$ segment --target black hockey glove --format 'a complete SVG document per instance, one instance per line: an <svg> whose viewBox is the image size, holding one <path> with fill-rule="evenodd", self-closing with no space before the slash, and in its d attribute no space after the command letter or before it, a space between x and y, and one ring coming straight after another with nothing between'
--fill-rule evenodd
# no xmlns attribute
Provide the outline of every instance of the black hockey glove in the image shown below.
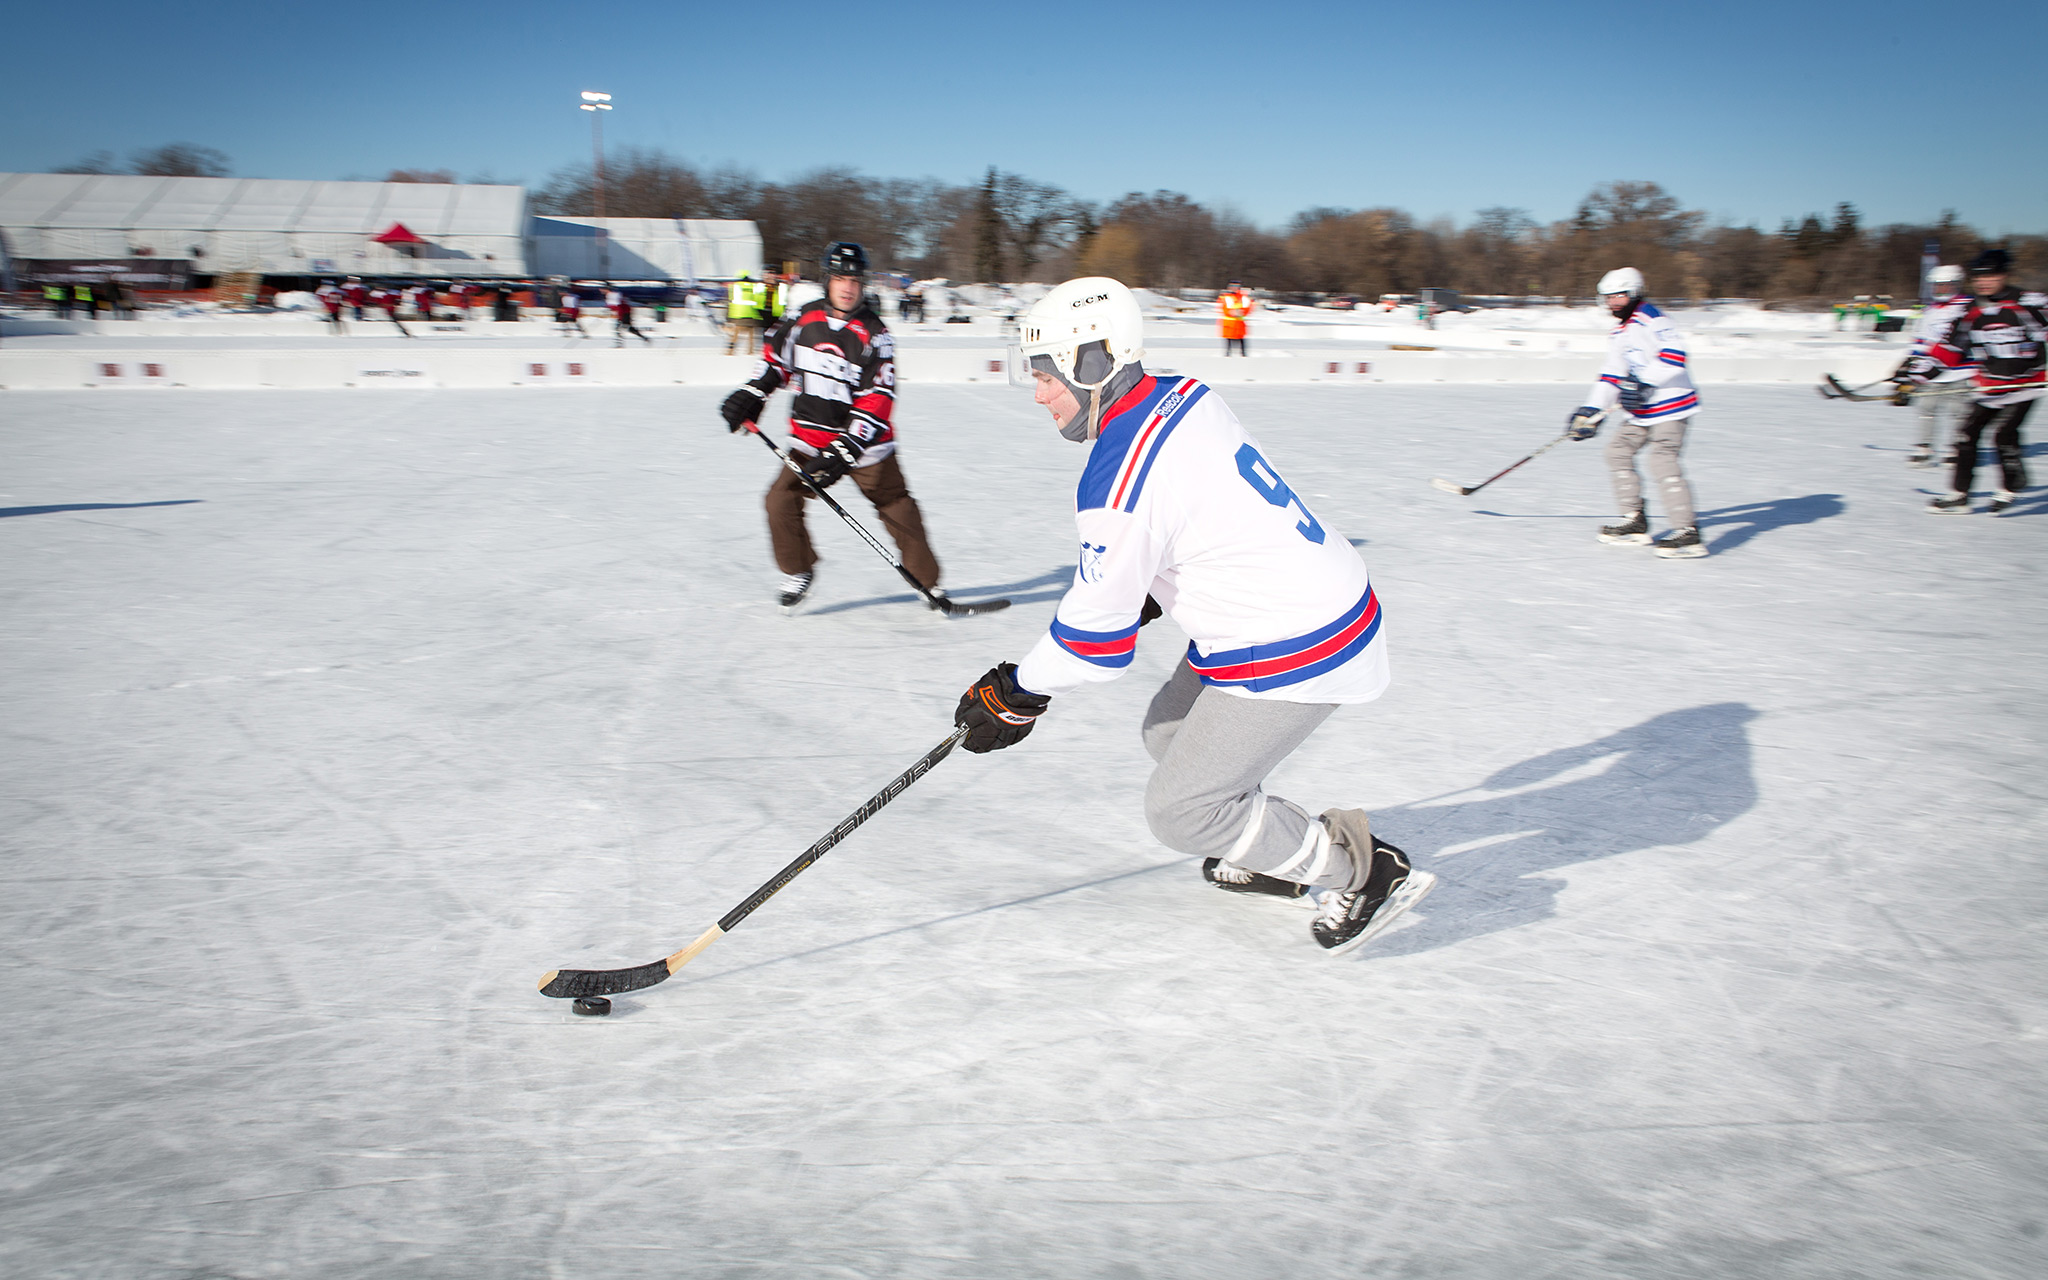
<svg viewBox="0 0 2048 1280"><path fill-rule="evenodd" d="M969 753L981 754L1015 745L1029 735L1037 717L1045 712L1051 700L1051 696L1033 694L1020 689L1015 683L1016 664L1005 662L990 670L963 695L956 711L955 726L969 728L969 733L961 744Z"/></svg>
<svg viewBox="0 0 2048 1280"><path fill-rule="evenodd" d="M847 436L839 436L812 457L801 459L804 475L820 490L827 488L843 476L858 460L864 450Z"/></svg>
<svg viewBox="0 0 2048 1280"><path fill-rule="evenodd" d="M1647 405L1650 385L1632 376L1618 383L1618 396L1620 405L1624 411L1632 415L1638 413Z"/></svg>
<svg viewBox="0 0 2048 1280"><path fill-rule="evenodd" d="M1595 438L1605 412L1596 406L1586 405L1574 410L1568 418L1568 435L1574 442Z"/></svg>
<svg viewBox="0 0 2048 1280"><path fill-rule="evenodd" d="M766 399L757 389L750 386L743 386L729 395L723 403L720 411L730 432L738 433L757 420Z"/></svg>
<svg viewBox="0 0 2048 1280"><path fill-rule="evenodd" d="M1143 627L1151 621L1163 616L1164 610L1152 596L1148 594L1142 607L1139 620L1139 626Z"/></svg>

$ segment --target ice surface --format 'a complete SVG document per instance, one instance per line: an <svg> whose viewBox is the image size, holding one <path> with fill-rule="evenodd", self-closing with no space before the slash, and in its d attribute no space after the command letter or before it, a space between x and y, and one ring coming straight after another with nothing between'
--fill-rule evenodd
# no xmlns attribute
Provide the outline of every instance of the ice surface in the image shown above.
<svg viewBox="0 0 2048 1280"><path fill-rule="evenodd" d="M1081 460L1018 391L921 385L904 391L904 461L955 595L1011 594L1018 607L969 621L936 619L829 513L811 516L825 558L812 611L778 617L759 504L773 460L714 421L721 391L10 393L0 416L6 862L0 940L16 988L0 1111L0 1274L29 1277L2026 1277L2048 1261L2043 889L2044 503L1998 518L1924 516L1903 412L1822 402L1806 388L1712 388L1687 455L1713 556L1675 563L1592 539L1610 504L1598 444L1561 447L1469 500L1435 491L1432 475L1472 484L1554 436L1570 403L1553 387L1240 387L1226 396L1322 521L1360 542L1388 611L1397 685L1382 702L1341 712L1272 778L1272 790L1315 807L1357 803L1443 882L1406 927L1339 961L1317 953L1301 910L1217 893L1144 829L1138 715L1184 643L1167 619L1149 628L1126 680L1063 698L1018 750L947 761L673 980L587 1020L533 991L551 967L641 964L680 947L944 734L959 689L1036 638L1071 568L1070 490Z"/></svg>

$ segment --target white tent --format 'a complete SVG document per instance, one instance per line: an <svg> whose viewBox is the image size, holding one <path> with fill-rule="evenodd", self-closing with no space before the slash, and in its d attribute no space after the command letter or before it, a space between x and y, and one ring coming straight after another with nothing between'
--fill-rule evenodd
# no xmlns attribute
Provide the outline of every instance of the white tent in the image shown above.
<svg viewBox="0 0 2048 1280"><path fill-rule="evenodd" d="M193 271L205 273L254 272L274 275L351 274L490 277L524 276L525 191L518 186L0 173L0 228L16 260L122 259L139 256L191 261ZM401 223L425 242L409 246L380 245L373 238Z"/></svg>
<svg viewBox="0 0 2048 1280"><path fill-rule="evenodd" d="M719 220L537 216L531 219L529 261L533 275L624 280L729 281L743 271L758 277L762 270L762 240L754 222L742 220ZM602 225L606 242L601 253L598 232Z"/></svg>

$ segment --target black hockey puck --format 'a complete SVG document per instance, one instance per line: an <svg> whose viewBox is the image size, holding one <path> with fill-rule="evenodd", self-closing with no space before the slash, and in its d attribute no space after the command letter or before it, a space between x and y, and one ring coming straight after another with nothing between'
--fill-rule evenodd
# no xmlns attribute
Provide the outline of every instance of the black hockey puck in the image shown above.
<svg viewBox="0 0 2048 1280"><path fill-rule="evenodd" d="M600 996L578 997L573 1003L573 1009L576 1014L586 1016L608 1016L612 1008L612 1003L608 998Z"/></svg>

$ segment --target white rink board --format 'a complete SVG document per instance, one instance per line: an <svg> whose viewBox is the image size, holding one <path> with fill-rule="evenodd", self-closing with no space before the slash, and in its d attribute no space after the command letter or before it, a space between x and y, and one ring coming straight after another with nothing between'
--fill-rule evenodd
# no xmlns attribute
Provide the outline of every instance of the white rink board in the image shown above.
<svg viewBox="0 0 2048 1280"><path fill-rule="evenodd" d="M1797 385L1712 391L1687 452L1712 557L1673 563L1593 540L1610 506L1599 443L1560 447L1470 500L1432 490L1430 476L1475 482L1557 434L1574 398L1568 387L1239 386L1222 391L1323 524L1360 542L1386 607L1396 686L1382 702L1339 713L1270 782L1312 808L1356 802L1443 883L1407 926L1337 962L1315 952L1299 911L1217 893L1145 831L1138 718L1184 642L1167 619L1148 627L1125 680L1064 697L1017 750L948 760L674 979L590 1021L533 992L548 968L643 963L683 945L944 734L960 688L1035 640L1072 568L1071 490L1082 460L1018 390L909 384L901 401L905 466L956 595L1011 594L1014 609L965 621L934 618L848 530L813 512L824 564L810 613L778 617L758 500L775 463L715 419L723 387L373 394L13 392L2 416L0 826L7 842L0 942L16 985L0 1142L0 1273L11 1276L628 1277L1781 1277L2038 1276L2048 1187L2043 768L2048 505L2033 494L2008 518L1924 516L1902 410L1825 403Z"/></svg>

